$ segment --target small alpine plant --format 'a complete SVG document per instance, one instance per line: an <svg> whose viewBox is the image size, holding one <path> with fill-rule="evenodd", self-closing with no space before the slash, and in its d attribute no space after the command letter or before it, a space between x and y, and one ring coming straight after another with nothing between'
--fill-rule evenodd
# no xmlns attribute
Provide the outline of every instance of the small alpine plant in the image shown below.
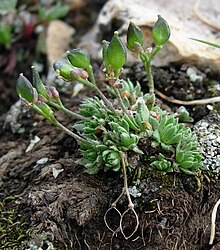
<svg viewBox="0 0 220 250"><path fill-rule="evenodd" d="M143 167L163 172L183 172L194 176L199 172L201 156L197 147L197 140L190 129L179 123L177 118L174 114L170 114L155 105L154 83L151 71L151 62L170 37L170 29L165 19L159 16L152 30L152 36L155 46L144 51L144 37L140 28L130 20L127 32L127 47L123 44L117 31L113 34L111 41L102 41L102 55L106 80L105 84L108 95L102 91L95 80L90 58L86 51L78 48L67 51L67 61L56 61L53 66L59 77L66 81L81 83L95 92L94 97L83 99L77 113L66 108L61 100L57 89L53 86L45 86L35 68L32 67L33 78L32 83L21 73L17 81L17 92L23 105L36 111L43 116L51 123L78 141L82 158L76 162L85 166L85 171L90 174L96 174L100 171L112 171L122 172L124 179L124 186L122 194L126 193L129 202L128 209L121 216L120 227L116 230L121 230L125 238L129 238L137 229L139 222L127 186L127 169L132 176L134 168L129 160L129 154L135 154L143 156L147 153L142 149L140 141L148 141L148 147L154 148L158 154L149 157L149 164ZM139 83L134 84L129 80L120 79L123 67L126 63L127 53L126 48L138 56L144 65L147 76L149 92L144 94ZM121 220L130 209L135 215L137 224L133 233L129 236L125 236ZM52 109L56 109L75 119L74 124L70 124L70 128L63 126L56 118ZM111 205L114 210L118 200ZM108 228L112 231L108 224L105 219ZM76 133L71 128L75 129Z"/></svg>

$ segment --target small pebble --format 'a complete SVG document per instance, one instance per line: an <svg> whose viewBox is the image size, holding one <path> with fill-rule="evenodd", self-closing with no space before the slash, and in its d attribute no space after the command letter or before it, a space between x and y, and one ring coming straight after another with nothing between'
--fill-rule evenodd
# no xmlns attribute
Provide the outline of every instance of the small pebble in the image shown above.
<svg viewBox="0 0 220 250"><path fill-rule="evenodd" d="M39 159L36 163L39 165L42 165L48 162L49 159L46 157L44 158Z"/></svg>

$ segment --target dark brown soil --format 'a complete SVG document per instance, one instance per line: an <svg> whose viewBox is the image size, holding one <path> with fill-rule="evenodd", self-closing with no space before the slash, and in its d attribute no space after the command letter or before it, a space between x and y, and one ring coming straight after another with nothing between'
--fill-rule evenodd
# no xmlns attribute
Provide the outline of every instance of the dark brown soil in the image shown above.
<svg viewBox="0 0 220 250"><path fill-rule="evenodd" d="M212 248L208 245L210 233L210 217L213 206L218 199L220 191L219 180L209 183L205 178L201 178L201 188L198 192L198 186L195 178L183 175L171 175L165 176L155 173L148 173L147 178L142 178L141 182L135 185L141 190L141 197L137 198L132 197L140 220L139 229L131 239L125 240L121 233L113 234L109 231L104 222L104 215L106 211L121 192L124 180L115 173L102 173L93 176L86 174L81 166L75 164L75 160L79 158L78 147L76 141L62 133L32 111L24 111L19 114L17 122L21 124L20 132L12 133L9 124L5 124L5 129L1 131L0 141L1 145L0 152L0 192L2 201L5 197L12 196L16 197L7 206L15 208L15 213L19 213L31 229L31 237L39 246L43 241L45 250L50 242L59 249L84 249L144 249L148 250L171 249L204 250ZM67 94L64 95L69 108L74 110L85 95L83 92L78 99L72 98ZM127 235L134 229L133 217L127 215L123 223ZM120 221L116 212L112 211L106 217L116 229ZM41 139L30 152L25 152L30 142L36 135ZM128 202L124 197L117 207L122 213L126 210ZM215 244L220 240L218 215L217 217ZM24 249L18 239L14 248L3 247L3 249ZM61 114L57 113L58 119L65 124L71 124L71 121L67 121ZM53 169L63 169L58 176L54 178ZM48 158L43 165L38 163L41 159ZM0 239L3 246L6 238L2 236ZM0 127L3 127L4 116L2 116ZM129 184L134 185L135 177Z"/></svg>

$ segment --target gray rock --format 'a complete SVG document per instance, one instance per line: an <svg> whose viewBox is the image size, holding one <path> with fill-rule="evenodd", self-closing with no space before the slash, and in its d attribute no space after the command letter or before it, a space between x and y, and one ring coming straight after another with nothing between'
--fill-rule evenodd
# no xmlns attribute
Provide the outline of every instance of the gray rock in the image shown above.
<svg viewBox="0 0 220 250"><path fill-rule="evenodd" d="M220 154L219 156L220 148L220 115L219 113L215 113L213 112L208 116L204 118L195 124L194 128L194 132L197 136L200 149L203 159L202 158L202 163L203 169L212 171L218 175L220 175Z"/></svg>
<svg viewBox="0 0 220 250"><path fill-rule="evenodd" d="M101 11L95 24L91 31L84 36L80 46L88 50L90 54L96 59L101 59L101 42L111 36L116 29L118 30L120 35L125 42L126 38L126 32L130 18L139 26L140 26L145 36L145 48L146 48L152 45L151 30L153 25L157 19L157 15L159 14L167 20L171 28L171 36L169 41L159 53L157 57L153 60L153 64L157 66L165 66L172 62L185 62L192 63L204 67L209 67L219 72L220 58L220 54L217 49L189 39L191 37L204 40L217 42L218 38L218 32L212 27L199 18L193 11L193 7L195 4L195 0L181 1L170 0L169 3L163 0L156 1L152 0L145 1L139 0L108 0ZM200 16L209 20L212 24L217 26L220 22L219 17L219 10L214 7L219 5L219 0L211 0L209 1L202 1L198 9ZM128 52L128 62L133 62L138 59L135 58Z"/></svg>

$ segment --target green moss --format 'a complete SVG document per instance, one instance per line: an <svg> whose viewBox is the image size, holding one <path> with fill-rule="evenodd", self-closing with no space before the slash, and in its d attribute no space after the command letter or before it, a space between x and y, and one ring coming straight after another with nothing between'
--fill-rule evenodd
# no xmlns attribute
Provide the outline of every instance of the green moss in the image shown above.
<svg viewBox="0 0 220 250"><path fill-rule="evenodd" d="M0 202L0 245L2 250L17 250L24 249L29 238L30 238L31 230L28 226L28 225L25 219L26 216L20 213L15 206L15 197L10 196L10 197L5 198L4 200Z"/></svg>
<svg viewBox="0 0 220 250"><path fill-rule="evenodd" d="M174 177L173 173L169 174L164 174L164 172L152 170L153 169L147 169L146 166L142 166L141 168L142 169L138 171L138 178L140 181L144 179L150 179L155 180L159 182L161 187L166 188L172 187L177 180L175 180L173 179L178 177ZM141 176L140 174L141 171Z"/></svg>

